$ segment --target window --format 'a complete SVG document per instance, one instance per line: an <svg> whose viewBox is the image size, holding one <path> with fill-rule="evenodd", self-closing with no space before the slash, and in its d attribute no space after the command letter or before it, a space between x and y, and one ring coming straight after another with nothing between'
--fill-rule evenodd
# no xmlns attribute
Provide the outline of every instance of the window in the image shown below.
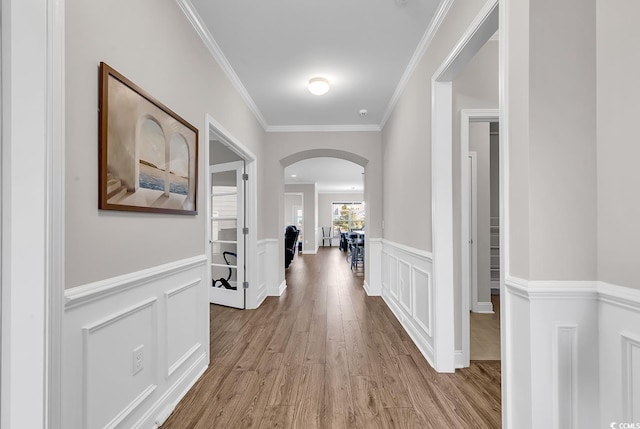
<svg viewBox="0 0 640 429"><path fill-rule="evenodd" d="M365 225L365 206L364 202L332 202L332 214L333 230L334 236L338 236L342 232L347 232L351 230L357 230L364 229Z"/></svg>

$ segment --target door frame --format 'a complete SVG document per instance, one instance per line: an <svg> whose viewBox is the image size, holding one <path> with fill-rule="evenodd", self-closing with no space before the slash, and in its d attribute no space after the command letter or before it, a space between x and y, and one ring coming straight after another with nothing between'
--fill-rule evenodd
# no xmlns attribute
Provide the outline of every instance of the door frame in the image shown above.
<svg viewBox="0 0 640 429"><path fill-rule="evenodd" d="M245 309L256 309L260 304L258 300L258 287L259 281L258 276L257 233L257 160L255 155L241 142L236 138L217 121L211 115L207 114L205 119L204 158L207 168L202 169L207 172L205 179L205 188L206 216L211 212L211 179L208 173L209 169L210 143L211 137L216 136L218 140L239 156L245 161L245 172L248 176L245 192L245 205L246 225L249 231L246 237L245 252L246 276L245 281L249 282L249 288L245 290ZM211 224L207 221L205 227L204 243L209 263L211 263L211 251L209 243ZM204 283L210 288L211 282L211 274L209 269Z"/></svg>
<svg viewBox="0 0 640 429"><path fill-rule="evenodd" d="M469 146L469 126L471 122L498 122L500 117L500 109L463 109L460 114L461 118L461 156L460 160L461 172L461 232L460 236L461 242L461 318L462 344L462 358L461 367L470 367L470 318L469 311L477 302L477 281L474 290L470 282L470 276L473 265L469 258L470 252L470 240L473 238L477 244L477 237L472 237L469 226L474 217L471 213L469 181L470 175L468 159L470 155ZM477 190L473 193L477 195Z"/></svg>
<svg viewBox="0 0 640 429"><path fill-rule="evenodd" d="M456 325L460 322L454 317L455 300L453 232L453 159L452 155L453 135L453 80L493 35L498 29L498 0L488 0L449 54L431 78L432 115L431 156L432 180L432 241L433 263L434 311L435 328L433 342L434 368L440 372L454 372L456 367L461 366L462 356L455 351Z"/></svg>

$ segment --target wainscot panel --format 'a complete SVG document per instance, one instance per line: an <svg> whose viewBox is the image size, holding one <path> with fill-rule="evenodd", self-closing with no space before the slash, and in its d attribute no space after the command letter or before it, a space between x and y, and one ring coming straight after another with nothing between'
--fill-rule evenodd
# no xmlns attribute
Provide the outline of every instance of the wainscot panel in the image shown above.
<svg viewBox="0 0 640 429"><path fill-rule="evenodd" d="M640 307L640 291L596 281L531 281L507 277L505 284L505 351L508 364L505 382L508 387L506 401L510 404L507 420L509 427L527 428L548 427L569 427L592 428L611 427L612 423L640 423Z"/></svg>
<svg viewBox="0 0 640 429"><path fill-rule="evenodd" d="M382 297L423 355L432 366L434 365L433 340L433 303L432 270L432 256L427 252L394 243L387 240L383 240L381 259Z"/></svg>
<svg viewBox="0 0 640 429"><path fill-rule="evenodd" d="M640 290L627 288L600 282L598 290L599 294L600 337L599 341L601 418L599 427L610 427L612 422L640 423Z"/></svg>
<svg viewBox="0 0 640 429"><path fill-rule="evenodd" d="M180 399L206 369L209 359L209 306L207 296L206 255L195 257L67 290L62 329L62 370L64 382L62 388L63 419L62 426L67 429L104 428L155 428L166 419Z"/></svg>
<svg viewBox="0 0 640 429"><path fill-rule="evenodd" d="M281 296L286 288L286 282L279 280L279 261L280 241L277 239L266 239L258 241L258 252L264 251L264 263L261 267L261 271L259 271L259 279L265 283L265 296Z"/></svg>

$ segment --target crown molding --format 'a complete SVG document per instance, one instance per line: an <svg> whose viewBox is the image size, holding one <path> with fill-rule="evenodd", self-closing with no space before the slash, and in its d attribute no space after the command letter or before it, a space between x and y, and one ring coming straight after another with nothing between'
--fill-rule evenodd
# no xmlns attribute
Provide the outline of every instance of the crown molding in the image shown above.
<svg viewBox="0 0 640 429"><path fill-rule="evenodd" d="M270 133L283 132L281 133L289 132L287 133L298 132L380 132L381 130L380 126L373 124L369 125L293 125L271 126L266 126L266 131Z"/></svg>
<svg viewBox="0 0 640 429"><path fill-rule="evenodd" d="M404 73L401 78L391 99L383 115L379 128L382 129L385 125L410 79L423 56L426 52L450 8L455 0L443 0L440 5L438 10L432 19L430 24L419 43Z"/></svg>
<svg viewBox="0 0 640 429"><path fill-rule="evenodd" d="M233 68L224 55L221 49L207 28L202 19L193 5L190 0L175 0L214 58L218 63L235 88L246 103L248 107L265 130L269 127L262 114L235 72Z"/></svg>

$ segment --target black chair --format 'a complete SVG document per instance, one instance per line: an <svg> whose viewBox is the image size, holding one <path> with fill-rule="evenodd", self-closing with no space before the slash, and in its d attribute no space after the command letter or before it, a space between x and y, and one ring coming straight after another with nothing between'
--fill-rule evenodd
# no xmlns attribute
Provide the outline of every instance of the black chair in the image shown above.
<svg viewBox="0 0 640 429"><path fill-rule="evenodd" d="M231 266L228 269L228 275L226 278L222 277L216 280L212 279L213 284L211 285L214 287L223 288L233 290L237 290L237 286L230 285L230 281L233 273ZM224 251L222 255L227 265L231 265L229 259L228 261L227 256L232 256L237 258L237 254L233 252L228 251Z"/></svg>
<svg viewBox="0 0 640 429"><path fill-rule="evenodd" d="M288 268L292 261L295 255L297 246L299 231L295 225L290 225L286 227L285 234L285 268Z"/></svg>

